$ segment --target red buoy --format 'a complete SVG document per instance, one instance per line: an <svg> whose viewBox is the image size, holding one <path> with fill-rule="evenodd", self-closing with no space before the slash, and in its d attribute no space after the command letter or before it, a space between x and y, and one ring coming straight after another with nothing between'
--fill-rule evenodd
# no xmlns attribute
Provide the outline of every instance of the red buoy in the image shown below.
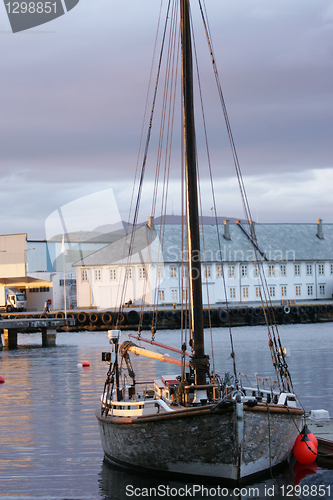
<svg viewBox="0 0 333 500"><path fill-rule="evenodd" d="M82 366L85 367L89 367L90 365L89 361L83 361Z"/></svg>
<svg viewBox="0 0 333 500"><path fill-rule="evenodd" d="M0 384L5 382L5 380L1 375L0 378Z"/></svg>
<svg viewBox="0 0 333 500"><path fill-rule="evenodd" d="M293 453L297 461L303 464L310 464L316 460L317 454L317 446L308 438L306 433L298 443L294 445L293 449Z"/></svg>
<svg viewBox="0 0 333 500"><path fill-rule="evenodd" d="M303 430L298 436L295 442L294 447L301 441L305 434L314 444L318 449L318 441L315 435L305 426Z"/></svg>

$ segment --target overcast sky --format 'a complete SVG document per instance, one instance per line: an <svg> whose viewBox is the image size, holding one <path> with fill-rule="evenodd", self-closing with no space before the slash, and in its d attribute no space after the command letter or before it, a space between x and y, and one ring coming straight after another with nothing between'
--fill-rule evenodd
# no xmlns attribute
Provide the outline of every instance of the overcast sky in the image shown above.
<svg viewBox="0 0 333 500"><path fill-rule="evenodd" d="M74 9L50 23L16 34L11 31L4 4L0 3L0 42L1 64L0 91L0 190L1 234L27 232L30 239L45 237L45 222L51 213L81 197L92 194L96 204L98 191L112 188L121 218L127 221L160 4L160 0L81 0ZM333 0L205 0L223 90L253 217L260 222L315 222L320 216L325 223L333 221ZM242 218L243 214L225 133L217 122L218 101L213 105L214 90L205 72L211 71L208 58L201 80L208 85L206 121L212 120L210 141L217 199L218 215ZM168 212L180 213L178 165L173 162ZM148 172L140 219L147 218L150 212L153 174ZM207 171L201 175L204 214L210 216L212 207ZM91 208L97 213L95 226L99 225L98 203ZM193 17L196 22L196 0L192 0ZM197 49L201 58L208 48ZM110 223L114 222L113 211L110 207ZM199 33L197 40L198 48L203 40ZM107 220L103 203L103 224ZM199 149L203 142L198 138Z"/></svg>

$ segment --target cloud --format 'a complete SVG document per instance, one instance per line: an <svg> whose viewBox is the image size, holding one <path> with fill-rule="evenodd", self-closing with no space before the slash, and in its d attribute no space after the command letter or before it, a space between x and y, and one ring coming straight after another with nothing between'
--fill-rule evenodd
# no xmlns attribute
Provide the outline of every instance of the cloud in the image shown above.
<svg viewBox="0 0 333 500"><path fill-rule="evenodd" d="M47 216L62 204L112 186L124 220L128 211L138 149L160 2L152 0L129 0L125 4L110 0L101 0L97 3L81 1L72 11L44 27L15 35L6 33L8 20L0 14L0 47L2 55L2 74L0 84L0 176L0 210L7 215L2 231L41 233ZM328 211L330 195L326 187L331 182L332 156L331 134L333 118L332 8L325 1L295 0L252 0L211 0L207 5L217 62L232 129L243 173L254 191L259 213L276 220L287 212L281 206L292 207L293 220L314 220L323 206ZM232 159L221 113L218 109L213 77L208 60L201 75L212 163L219 187L229 186L228 204L221 207L222 214L241 217L240 206L232 201ZM153 131L147 172L148 188L144 190L142 216L148 216L154 167L159 130ZM174 134L175 153L171 163L173 208L176 213L180 141ZM202 180L207 183L208 174L204 140L199 136L202 126L199 121L197 137ZM198 61L208 57L202 28L197 37ZM290 179L294 174L299 177L294 191L305 195L292 195ZM278 189L279 205L273 201L272 185ZM256 182L267 193L266 198L255 189ZM207 193L206 214L210 214L211 204ZM324 185L322 201L318 195L321 181ZM174 123L180 124L179 105ZM194 23L198 20L199 12L193 12ZM157 113L153 125L160 125ZM307 183L307 174L314 177Z"/></svg>

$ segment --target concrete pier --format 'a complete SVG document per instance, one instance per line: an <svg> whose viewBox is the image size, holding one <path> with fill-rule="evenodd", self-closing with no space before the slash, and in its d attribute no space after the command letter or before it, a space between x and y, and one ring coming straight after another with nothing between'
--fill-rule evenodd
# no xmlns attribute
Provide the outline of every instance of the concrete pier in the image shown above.
<svg viewBox="0 0 333 500"><path fill-rule="evenodd" d="M52 347L56 345L56 330L52 330L42 329L42 346L45 347Z"/></svg>
<svg viewBox="0 0 333 500"><path fill-rule="evenodd" d="M0 332L3 331L4 341L4 347L11 349L17 348L17 339L19 333L32 333L41 332L42 336L42 347L48 347L55 346L56 342L56 329L63 327L73 327L75 324L75 319L54 318L50 319L46 318L24 318L20 317L15 319L8 319L0 320ZM0 334L0 349L3 347Z"/></svg>
<svg viewBox="0 0 333 500"><path fill-rule="evenodd" d="M12 349L17 348L17 333L18 333L17 329L11 329L13 328L8 329L4 328L3 330L4 340L4 346L8 348L8 349Z"/></svg>

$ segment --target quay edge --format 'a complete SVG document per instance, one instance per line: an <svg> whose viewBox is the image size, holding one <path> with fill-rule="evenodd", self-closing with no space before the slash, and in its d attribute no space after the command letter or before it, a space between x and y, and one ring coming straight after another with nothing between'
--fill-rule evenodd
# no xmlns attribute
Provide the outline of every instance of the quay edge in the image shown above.
<svg viewBox="0 0 333 500"><path fill-rule="evenodd" d="M139 325L141 330L151 330L152 324L159 330L168 329L177 329L188 324L188 311L177 308L165 307L155 310L148 308L142 310L138 307L132 306L121 311L89 309L90 310L71 310L67 312L67 317L73 325L58 326L56 331L101 331L111 329L115 326L122 330L137 330ZM225 304L209 309L203 308L205 328L210 327L230 327L265 325L265 314L273 315L277 324L299 324L329 322L333 322L333 303L329 302L284 305L275 305L265 308L255 305L243 305L231 306L227 308ZM1 320L11 319L64 318L64 311L46 313L29 313L1 314Z"/></svg>

